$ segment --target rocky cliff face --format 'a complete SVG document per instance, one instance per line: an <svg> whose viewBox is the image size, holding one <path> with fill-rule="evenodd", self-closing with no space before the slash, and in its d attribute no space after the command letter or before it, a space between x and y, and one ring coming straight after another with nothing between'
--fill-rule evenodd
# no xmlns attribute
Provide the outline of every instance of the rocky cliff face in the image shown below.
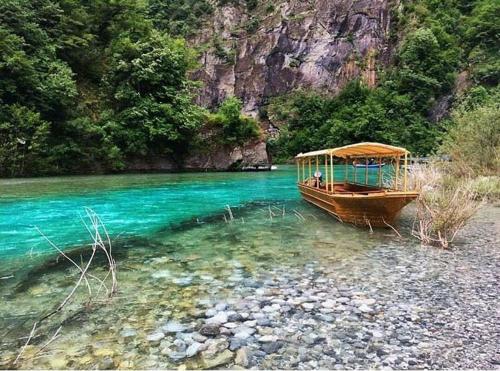
<svg viewBox="0 0 500 371"><path fill-rule="evenodd" d="M259 1L258 8L249 13L243 5L217 7L215 13L206 21L206 25L192 41L196 45L205 47L201 57L201 67L193 76L205 83L199 95L198 102L207 107L215 106L227 96L235 95L243 99L245 112L255 115L262 104L270 97L285 93L299 87L305 87L336 94L351 78L360 77L370 85L376 84L376 70L378 65L386 63L390 55L388 38L390 21L388 0L277 0L273 1Z"/></svg>

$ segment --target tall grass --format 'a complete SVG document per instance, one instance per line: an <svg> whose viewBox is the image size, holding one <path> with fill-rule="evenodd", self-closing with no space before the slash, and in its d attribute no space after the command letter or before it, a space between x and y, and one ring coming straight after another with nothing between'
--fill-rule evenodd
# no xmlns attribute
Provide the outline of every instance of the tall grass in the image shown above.
<svg viewBox="0 0 500 371"><path fill-rule="evenodd" d="M474 179L469 177L458 178L446 172L444 164L437 162L424 165L418 165L412 168L409 178L411 187L420 192L419 196L416 201L416 217L413 227L412 234L424 244L437 246L448 249L458 233L483 204L483 200L475 189Z"/></svg>

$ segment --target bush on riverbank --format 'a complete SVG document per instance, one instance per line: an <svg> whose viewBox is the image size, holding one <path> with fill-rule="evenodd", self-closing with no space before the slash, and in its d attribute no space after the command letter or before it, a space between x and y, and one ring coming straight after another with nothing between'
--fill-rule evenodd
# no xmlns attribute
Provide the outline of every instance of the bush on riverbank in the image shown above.
<svg viewBox="0 0 500 371"><path fill-rule="evenodd" d="M412 234L424 244L438 246L448 249L458 233L481 206L483 198L477 193L473 177L458 178L448 172L441 161L414 167L410 174L410 181L414 189L420 193L416 201L416 219L413 226Z"/></svg>

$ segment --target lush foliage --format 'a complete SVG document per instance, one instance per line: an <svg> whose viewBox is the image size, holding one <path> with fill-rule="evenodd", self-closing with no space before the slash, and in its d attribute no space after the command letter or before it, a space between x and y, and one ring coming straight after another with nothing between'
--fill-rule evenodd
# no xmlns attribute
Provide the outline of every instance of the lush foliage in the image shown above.
<svg viewBox="0 0 500 371"><path fill-rule="evenodd" d="M144 1L124 0L95 0L89 1L67 0L5 0L0 3L0 175L9 176L106 171L121 170L131 159L170 155L175 160L180 160L192 144L207 117L222 128L222 141L226 143L241 143L258 135L258 127L254 120L240 115L241 104L236 100L227 100L214 116L192 102L197 85L188 78L189 71L195 67L196 56L183 39L175 39L175 35L187 36L198 28L204 15L212 12L213 5L207 0Z"/></svg>
<svg viewBox="0 0 500 371"><path fill-rule="evenodd" d="M452 114L452 121L449 126L448 132L441 148L442 152L450 155L453 161L453 170L458 176L500 175L500 105L498 92L484 98L484 102L470 101L483 93L472 92L471 96L466 99Z"/></svg>
<svg viewBox="0 0 500 371"><path fill-rule="evenodd" d="M275 124L281 128L279 138L269 140L270 149L278 161L288 159L299 152L322 147L335 146L367 140L406 146L414 153L423 155L431 153L436 149L445 132L445 126L431 119L433 109L440 97L452 95L457 75L462 71L467 71L474 83L497 87L499 80L499 26L494 17L500 15L500 3L489 0L480 0L472 2L457 0L420 0L393 11L397 26L394 32L401 41L395 55L393 67L382 73L379 85L374 89L368 89L358 82L352 82L335 98L327 97L311 92L294 92L290 96L274 98L264 113Z"/></svg>
<svg viewBox="0 0 500 371"><path fill-rule="evenodd" d="M226 99L215 113L208 115L207 121L211 127L222 132L221 138L223 143L228 144L242 144L250 139L259 137L260 130L257 121L250 117L241 114L242 106L242 101L234 97Z"/></svg>

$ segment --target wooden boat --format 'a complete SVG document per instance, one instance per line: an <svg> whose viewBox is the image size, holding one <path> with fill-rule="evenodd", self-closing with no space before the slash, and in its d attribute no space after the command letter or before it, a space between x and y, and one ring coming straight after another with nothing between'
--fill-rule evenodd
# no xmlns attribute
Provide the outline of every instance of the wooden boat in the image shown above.
<svg viewBox="0 0 500 371"><path fill-rule="evenodd" d="M365 142L331 149L302 153L296 156L297 170L297 184L302 197L307 201L337 217L341 221L371 227L388 227L392 225L403 207L418 197L418 192L408 189L407 169L409 152L403 148L377 143ZM376 159L378 170L375 179L370 180L369 174L373 178L373 171L369 171L368 163L369 159ZM365 165L361 169L349 165L360 163L364 159ZM385 175L382 168L382 163L393 165L384 167ZM315 166L315 175L312 174L312 166ZM400 166L401 160L404 160L404 167ZM339 173L339 165L343 167ZM321 169L325 173L318 173ZM306 175L306 166L308 170Z"/></svg>

